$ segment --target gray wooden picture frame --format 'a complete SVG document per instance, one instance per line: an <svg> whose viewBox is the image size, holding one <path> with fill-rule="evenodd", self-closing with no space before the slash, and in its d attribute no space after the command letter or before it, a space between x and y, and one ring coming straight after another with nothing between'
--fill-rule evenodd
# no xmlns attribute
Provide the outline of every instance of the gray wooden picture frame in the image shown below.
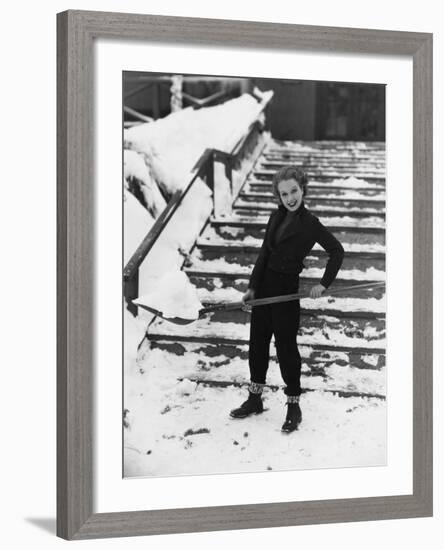
<svg viewBox="0 0 444 550"><path fill-rule="evenodd" d="M57 156L57 297L57 535L66 539L78 539L271 527L311 524L431 516L433 508L432 467L432 67L432 34L422 33L209 19L81 11L67 11L57 15L57 131L58 135ZM413 61L413 253L413 449L413 494L299 502L290 502L106 513L94 513L93 444L93 363L95 343L93 339L94 303L93 283L95 259L94 227L93 142L93 45L96 38L135 39L144 41L285 49L363 53L409 56Z"/></svg>

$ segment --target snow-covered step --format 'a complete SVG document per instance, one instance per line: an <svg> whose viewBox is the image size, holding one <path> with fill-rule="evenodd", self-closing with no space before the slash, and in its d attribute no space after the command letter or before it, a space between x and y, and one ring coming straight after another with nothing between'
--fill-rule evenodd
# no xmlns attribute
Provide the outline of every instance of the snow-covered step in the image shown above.
<svg viewBox="0 0 444 550"><path fill-rule="evenodd" d="M264 152L264 156L273 155L279 156L284 155L307 156L317 156L315 155L326 156L330 155L336 158L351 158L349 157L376 159L385 158L386 154L385 142L377 147L362 147L362 142L351 142L347 144L343 142L329 145L324 142L317 141L305 142L293 142L292 144L284 145L271 141L267 145Z"/></svg>
<svg viewBox="0 0 444 550"><path fill-rule="evenodd" d="M215 234L211 234L208 236L203 236L197 239L196 245L203 250L212 250L220 247L226 250L230 249L233 251L241 250L247 252L259 252L262 243L262 239L257 239L253 237L240 241L234 240L229 240L219 237ZM345 256L358 256L366 258L377 259L385 258L385 245L376 243L374 244L346 243L343 246L345 252ZM325 252L319 244L315 244L310 253L311 256L324 256Z"/></svg>
<svg viewBox="0 0 444 550"><path fill-rule="evenodd" d="M329 150L337 152L344 151L351 151L371 154L385 151L385 141L366 141L344 140L294 140L294 141L271 139L267 145L267 151L275 150L280 151L306 151L310 150L327 151Z"/></svg>
<svg viewBox="0 0 444 550"><path fill-rule="evenodd" d="M242 241L253 238L262 242L265 234L266 223L265 219L261 224L250 219L250 222L242 221L225 221L221 219L216 221L212 221L210 226L205 230L201 237L207 240L212 240L212 235L214 235L219 239ZM335 226L328 223L326 226L338 239L342 244L346 243L369 244L377 244L384 245L385 241L385 233L383 228L374 226L366 227Z"/></svg>
<svg viewBox="0 0 444 550"><path fill-rule="evenodd" d="M382 199L385 198L385 186L381 185L375 185L367 184L366 186L362 185L348 186L336 184L332 182L308 182L307 192L310 197L315 197L320 195L329 196L359 198L373 197ZM247 180L244 190L247 191L272 193L272 185L270 181L252 179Z"/></svg>
<svg viewBox="0 0 444 550"><path fill-rule="evenodd" d="M386 309L386 302L385 298L376 299L374 298L364 298L358 297L353 299L327 295L316 299L308 298L301 299L301 311L308 315L318 315L327 314L334 317L349 316L354 316L357 318L371 319L384 317ZM244 292L232 286L208 289L207 287L197 287L197 293L200 301L205 307L222 303L236 302L241 301Z"/></svg>
<svg viewBox="0 0 444 550"><path fill-rule="evenodd" d="M363 171L358 168L354 169L340 170L336 170L332 168L319 169L313 168L309 168L304 170L309 178L324 180L327 178L335 178L335 179L353 176L360 179L364 179L370 182L375 179L379 181L385 181L385 171L380 170L368 171ZM257 178L265 179L271 181L277 170L263 169L255 169L253 175Z"/></svg>
<svg viewBox="0 0 444 550"><path fill-rule="evenodd" d="M309 140L281 141L273 139L268 143L266 151L279 153L288 152L324 152L330 151L333 154L347 153L350 152L366 154L378 154L385 155L385 142L382 141L378 142L375 141L369 142L346 140Z"/></svg>
<svg viewBox="0 0 444 550"><path fill-rule="evenodd" d="M251 264L247 265L233 262L228 262L225 258L205 259L196 254L193 258L184 269L188 273L192 274L201 273L205 273L209 275L216 275L231 276L236 278L250 276L253 265ZM334 283L338 284L341 280L352 285L352 282L385 281L385 270L371 266L364 269L349 269L341 268ZM306 267L300 275L301 279L306 278L321 279L325 269L315 267L311 268Z"/></svg>
<svg viewBox="0 0 444 550"><path fill-rule="evenodd" d="M148 336L145 347L151 349L157 349L183 359L184 365L189 362L191 369L190 374L206 372L210 374L221 369L233 369L234 373L244 375L248 367L248 344L244 343L216 342L196 342L184 340L176 342L172 339L152 338ZM302 369L306 374L320 374L322 377L327 369L348 368L352 367L356 372L363 371L368 372L385 368L385 354L368 350L361 351L356 349L345 351L338 349L320 349L305 345L298 345L301 357ZM279 369L275 347L272 340L270 347L270 373L274 369ZM187 375L183 367L179 374Z"/></svg>
<svg viewBox="0 0 444 550"><path fill-rule="evenodd" d="M194 265L195 260L215 260L223 258L228 262L246 266L251 270L253 269L260 247L255 244L236 243L231 241L225 244L219 243L214 244L205 242L203 239L198 241L198 245L194 250L189 259ZM355 245L355 249L350 250L345 253L341 269L350 270L356 269L363 270L372 266L379 270L385 270L385 252L378 250L373 250L365 245ZM303 262L306 268L320 268L325 267L328 257L326 252L321 247L313 249Z"/></svg>
<svg viewBox="0 0 444 550"><path fill-rule="evenodd" d="M384 390L383 383L372 384L374 377L366 377L365 384L362 384L362 390L356 382L356 376L353 372L353 379L344 388L332 379L328 387L325 383L328 377L308 374L301 372L301 395L310 392L325 392L333 394L343 398L352 398L354 397L380 399L385 400L386 396L382 393L378 393L377 386ZM197 384L216 388L226 388L235 387L248 389L249 384L249 380L239 381L213 379L208 374L201 377L194 376L187 378L181 377L177 379L180 381L186 381ZM268 390L275 392L282 389L281 385L268 383L264 386L264 393ZM381 378L385 381L385 376Z"/></svg>
<svg viewBox="0 0 444 550"><path fill-rule="evenodd" d="M308 195L303 199L309 209L313 206L318 205L325 207L338 205L344 208L385 208L385 197L381 195L377 197L359 197L354 193L355 197L350 193L347 195L342 196L326 195L318 195L315 197ZM270 201L276 204L274 197L271 191L269 192L255 192L246 190L239 194L239 198L244 202L255 203L266 202Z"/></svg>
<svg viewBox="0 0 444 550"><path fill-rule="evenodd" d="M298 165L304 168L304 171L329 170L352 173L358 171L363 174L377 174L382 176L385 175L385 162L375 163L359 161L354 161L342 162L337 159L328 159L322 158L314 159L307 157L293 164ZM264 159L254 167L257 169L278 171L281 167L288 165L288 160L284 159L280 160L274 160Z"/></svg>
<svg viewBox="0 0 444 550"><path fill-rule="evenodd" d="M307 155L291 156L265 155L256 166L267 168L277 169L284 165L293 164L297 166L302 166L306 169L309 168L316 169L322 167L333 167L339 171L346 171L355 169L358 165L364 171L366 170L381 171L385 170L385 159L376 160L365 158L349 157L342 160L332 156L328 157L324 155Z"/></svg>
<svg viewBox="0 0 444 550"><path fill-rule="evenodd" d="M205 317L187 325L177 325L159 318L154 321L149 327L148 336L149 340L158 339L163 340L205 342L218 343L243 344L249 341L249 324L243 323L213 322L210 315ZM325 324L322 328L311 326L301 326L298 335L298 343L321 350L351 351L365 353L385 353L385 333L370 325L363 331L357 328L355 332L350 331L346 332L339 326L330 327L330 320L325 318Z"/></svg>
<svg viewBox="0 0 444 550"><path fill-rule="evenodd" d="M379 217L356 218L346 215L344 216L318 216L321 223L333 231L348 231L372 233L385 233L385 225L384 220ZM237 215L233 215L221 218L216 218L212 217L210 220L211 225L216 228L223 226L234 228L247 228L261 229L265 230L269 217L263 214L256 217Z"/></svg>
<svg viewBox="0 0 444 550"><path fill-rule="evenodd" d="M327 324L330 329L337 330L350 337L359 338L366 334L371 334L376 338L383 338L385 334L385 317L384 313L373 313L366 311L362 312L358 311L344 311L329 309L318 309L318 310L302 308L301 315L301 331L306 332L320 331L322 334ZM219 310L205 314L205 320L214 324L248 324L250 320L250 313L238 308L234 310Z"/></svg>
<svg viewBox="0 0 444 550"><path fill-rule="evenodd" d="M385 209L368 207L362 208L345 208L342 206L332 206L324 207L313 204L310 208L311 212L319 217L326 216L351 216L357 218L361 218L370 216L385 219ZM276 209L276 202L272 201L267 201L252 203L237 199L233 206L233 213L237 215L263 216L266 213L270 214L272 210Z"/></svg>
<svg viewBox="0 0 444 550"><path fill-rule="evenodd" d="M355 174L351 175L346 172L342 172L337 176L331 176L324 173L319 173L307 172L309 179L309 185L313 182L315 188L323 185L327 186L332 185L344 185L345 181L350 180L357 180L364 183L359 185L358 187L362 187L363 185L367 185L370 187L385 188L386 184L385 176L377 177L369 177L367 176L358 178ZM260 174L258 176L256 172L252 172L249 176L249 181L260 182L267 184L271 184L273 178L269 175L264 176ZM337 183L339 180L340 184Z"/></svg>
<svg viewBox="0 0 444 550"><path fill-rule="evenodd" d="M362 284L363 280L344 279L338 276L333 283L331 288L335 290L335 295L326 294L315 302L319 305L325 302L333 304L336 300L349 299L353 301L353 306L348 306L343 302L340 307L345 311L351 308L365 311L364 304L358 301L363 299L367 302L366 306L370 310L379 312L383 310L382 301L385 295L385 290L384 286L364 288L360 288L356 290L347 289L352 285ZM185 271L191 282L198 289L204 289L208 292L219 291L230 293L235 291L243 295L247 289L249 281L249 274L245 274L233 272L232 273L200 271L190 268ZM302 274L299 280L299 288L301 293L308 293L312 286L319 282L320 277L306 277ZM309 307L307 298L302 303L304 307ZM374 300L373 304L369 300Z"/></svg>

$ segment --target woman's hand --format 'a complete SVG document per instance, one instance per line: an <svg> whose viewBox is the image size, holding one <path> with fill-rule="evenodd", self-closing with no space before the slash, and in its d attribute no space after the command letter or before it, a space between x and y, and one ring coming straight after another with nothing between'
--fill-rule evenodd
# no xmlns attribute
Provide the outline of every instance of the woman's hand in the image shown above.
<svg viewBox="0 0 444 550"><path fill-rule="evenodd" d="M312 287L310 291L310 298L317 298L321 297L321 296L325 290L325 288L323 285L319 284L317 284Z"/></svg>
<svg viewBox="0 0 444 550"><path fill-rule="evenodd" d="M244 305L242 309L245 311L251 311L251 306L245 304L246 301L253 300L255 299L255 290L251 288L248 288L248 289L242 297L242 300L244 303Z"/></svg>

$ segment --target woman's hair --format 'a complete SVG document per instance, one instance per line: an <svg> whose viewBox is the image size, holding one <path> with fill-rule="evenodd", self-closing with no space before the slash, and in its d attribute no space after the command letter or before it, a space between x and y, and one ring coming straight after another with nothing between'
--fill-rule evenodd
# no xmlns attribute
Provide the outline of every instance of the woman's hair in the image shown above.
<svg viewBox="0 0 444 550"><path fill-rule="evenodd" d="M298 182L302 190L303 196L305 196L306 192L306 187L308 183L308 178L305 172L300 167L289 165L290 166L285 166L280 169L274 174L272 182L272 191L279 204L281 203L278 187L279 182L285 180L293 179Z"/></svg>

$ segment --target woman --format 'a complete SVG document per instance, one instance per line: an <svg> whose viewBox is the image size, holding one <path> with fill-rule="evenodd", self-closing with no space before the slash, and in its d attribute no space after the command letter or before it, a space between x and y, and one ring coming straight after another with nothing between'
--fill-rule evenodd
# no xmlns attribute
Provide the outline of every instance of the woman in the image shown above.
<svg viewBox="0 0 444 550"><path fill-rule="evenodd" d="M246 301L253 299L286 294L297 293L299 288L299 275L304 267L303 261L317 242L326 250L329 256L322 279L310 289L310 298L318 298L330 286L342 265L344 250L340 243L305 206L303 201L308 181L307 176L299 167L285 166L275 174L272 184L273 193L279 204L278 209L271 213L266 229L264 240L250 278L249 287L242 299ZM265 383L269 360L269 347L273 333L281 373L284 383L288 409L282 431L291 432L297 429L302 419L302 415L299 403L301 367L301 359L296 341L300 318L300 304L299 300L252 307L250 326L249 355L250 381L248 399L238 408L231 411L230 416L234 418L244 418L252 414L263 413L262 393Z"/></svg>

